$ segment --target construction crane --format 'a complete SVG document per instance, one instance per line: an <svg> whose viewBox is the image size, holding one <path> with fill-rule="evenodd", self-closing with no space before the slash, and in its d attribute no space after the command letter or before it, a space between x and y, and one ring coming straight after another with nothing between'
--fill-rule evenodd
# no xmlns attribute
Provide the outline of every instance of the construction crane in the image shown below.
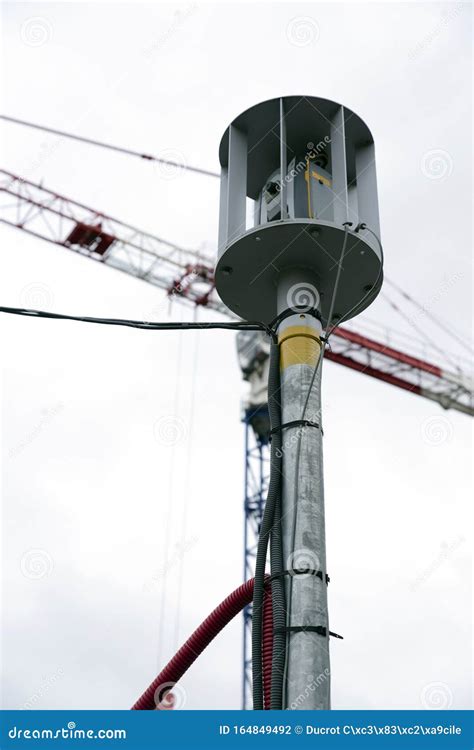
<svg viewBox="0 0 474 750"><path fill-rule="evenodd" d="M129 225L10 172L0 170L0 222L14 227L140 279L163 290L172 298L194 307L201 306L227 316L232 314L219 298L215 289L213 261L202 253L182 247ZM382 337L383 328L379 327L377 336L366 334L358 323L357 331L343 325L333 331L330 348L326 348L324 355L326 359L437 403L445 409L452 409L474 416L473 384L462 368L433 363L416 354L396 348ZM238 354L243 376L250 384L250 394L242 412L245 429L245 547L244 562L245 578L252 577L256 547L267 489L269 460L268 449L269 429L266 396L269 350L268 338L261 332L238 333ZM244 609L244 662L242 696L243 709L249 705L251 681L249 648L250 642L251 604Z"/></svg>
<svg viewBox="0 0 474 750"><path fill-rule="evenodd" d="M220 301L215 289L213 260L200 252L182 247L113 218L33 182L0 169L0 222L20 229L31 235L48 241L135 277L166 291L169 296L195 306L203 306L227 316L231 315L228 308ZM418 356L397 349L386 342L342 326L334 330L330 349L325 352L326 359L436 402L446 409L452 409L474 415L472 382L462 371L429 362ZM264 350L253 353L259 362L267 358ZM252 361L243 364L244 370L253 369ZM251 342L259 341L259 333L255 335ZM379 327L379 336L383 335L384 328ZM253 344L247 344L249 353Z"/></svg>

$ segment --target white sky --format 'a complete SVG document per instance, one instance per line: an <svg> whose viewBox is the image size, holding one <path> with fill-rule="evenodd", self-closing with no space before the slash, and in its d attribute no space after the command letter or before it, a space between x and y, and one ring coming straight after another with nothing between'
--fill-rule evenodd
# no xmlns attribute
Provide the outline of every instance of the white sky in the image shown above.
<svg viewBox="0 0 474 750"><path fill-rule="evenodd" d="M242 581L243 428L239 421L243 387L236 361L234 334L225 332L160 333L50 321L2 317L3 396L3 706L49 708L128 708L182 641L221 599ZM471 318L470 263L470 6L454 3L115 4L35 3L3 4L4 113L217 170L217 148L225 127L239 112L263 99L296 92L346 103L368 123L376 142L382 234L387 274L468 338ZM470 564L471 431L469 418L329 363L325 367L325 467L331 627L346 638L332 643L333 708L469 708ZM4 124L2 167L187 247L216 249L218 181L183 173L166 180L161 169L141 161ZM72 314L145 318L158 308L157 320L169 316L161 291L8 227L1 226L0 304L35 306ZM239 708L241 684L241 619L218 638L181 681L185 708ZM157 420L170 417L179 420L181 438L173 448L157 440ZM363 316L412 333L380 299ZM29 550L40 550L48 575L33 579ZM432 326L426 328L441 346L461 354L453 341ZM174 304L171 319L189 319L192 312ZM432 171L431 151L440 152L440 172ZM159 646L159 617L164 602L166 620ZM176 591L182 562L183 584L179 608ZM295 26L310 36L295 37Z"/></svg>

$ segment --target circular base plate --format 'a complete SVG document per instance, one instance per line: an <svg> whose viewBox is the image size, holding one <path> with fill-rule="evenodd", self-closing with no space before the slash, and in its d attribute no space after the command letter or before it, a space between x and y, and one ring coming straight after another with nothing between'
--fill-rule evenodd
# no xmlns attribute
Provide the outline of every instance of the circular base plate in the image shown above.
<svg viewBox="0 0 474 750"><path fill-rule="evenodd" d="M309 277L313 279L321 300L321 313L326 326L345 234L344 229L328 222L301 219L275 222L249 230L226 248L219 259L216 269L216 287L221 298L230 309L245 320L271 322L277 314L277 284L282 271L301 268L301 283L289 302L288 306L308 303L308 298L304 294L304 283ZM367 307L374 300L381 288L383 276L381 267L382 261L377 243L349 230L333 315L333 324L350 312L349 317L353 317ZM313 286L309 283L309 297Z"/></svg>

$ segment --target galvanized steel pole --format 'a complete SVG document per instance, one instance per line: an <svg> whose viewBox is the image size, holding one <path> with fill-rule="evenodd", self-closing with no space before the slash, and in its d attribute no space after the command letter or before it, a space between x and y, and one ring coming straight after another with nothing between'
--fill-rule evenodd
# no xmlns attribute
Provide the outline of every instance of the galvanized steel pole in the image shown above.
<svg viewBox="0 0 474 750"><path fill-rule="evenodd" d="M290 574L286 576L287 627L297 629L287 632L286 692L284 709L330 709L330 680L329 635L326 572L326 557L320 385L321 324L314 316L298 310L280 324L278 332L280 347L282 425L304 419L313 422L319 426L297 424L283 429L282 440L282 533L285 565ZM319 297L316 287L303 270L281 275L278 286L278 313L308 302L308 308L318 306ZM313 383L314 369L318 368Z"/></svg>

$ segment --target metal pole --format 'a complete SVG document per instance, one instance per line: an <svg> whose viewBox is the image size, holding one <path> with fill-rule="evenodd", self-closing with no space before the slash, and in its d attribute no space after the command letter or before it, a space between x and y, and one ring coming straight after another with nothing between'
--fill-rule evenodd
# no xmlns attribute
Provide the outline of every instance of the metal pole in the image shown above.
<svg viewBox="0 0 474 750"><path fill-rule="evenodd" d="M244 418L245 430L245 456L244 479L245 485L244 494L244 570L243 581L247 580L249 561L248 536L249 518L250 513L249 504L249 438L250 426L247 413ZM249 658L248 654L249 648L249 631L248 623L250 614L248 605L243 611L243 662L242 685L242 708L244 711L247 707L247 696L249 680Z"/></svg>
<svg viewBox="0 0 474 750"><path fill-rule="evenodd" d="M311 381L321 353L321 323L314 317L299 311L283 320L278 331L280 349L282 425L303 418L318 423L319 427L299 426L284 428L282 436L283 467L282 488L282 529L284 561L287 570L309 570L308 574L296 573L286 576L287 626L299 629L288 633L284 709L330 709L330 693L329 628L327 598L324 499L322 449L320 372L319 366L309 397ZM308 309L320 305L316 284L303 270L282 273L278 287L278 313L301 304L308 304ZM318 633L312 628L325 628Z"/></svg>

